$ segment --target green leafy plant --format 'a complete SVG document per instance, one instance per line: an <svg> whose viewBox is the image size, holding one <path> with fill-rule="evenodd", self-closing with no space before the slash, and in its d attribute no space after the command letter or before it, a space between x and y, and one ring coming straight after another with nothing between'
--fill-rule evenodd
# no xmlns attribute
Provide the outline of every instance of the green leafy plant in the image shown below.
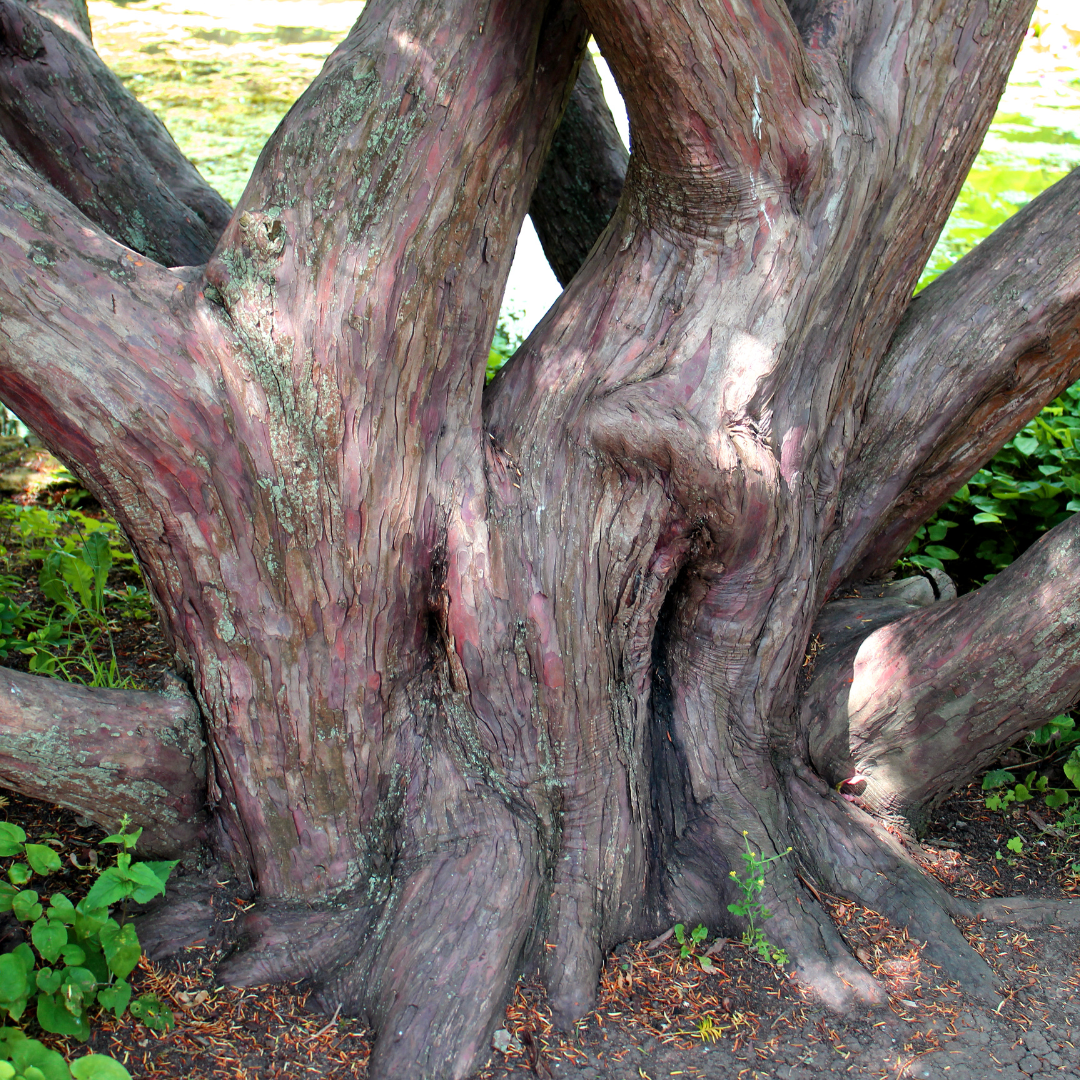
<svg viewBox="0 0 1080 1080"><path fill-rule="evenodd" d="M1080 509L1080 383L1075 384L1047 406L1017 434L944 505L938 515L919 529L900 564L944 569L946 561L963 586L973 586L1001 571L1045 532Z"/></svg>
<svg viewBox="0 0 1080 1080"><path fill-rule="evenodd" d="M489 352L486 373L486 381L490 382L496 373L517 350L522 342L522 336L513 328L521 312L511 312L507 315L500 315Z"/></svg>
<svg viewBox="0 0 1080 1080"><path fill-rule="evenodd" d="M120 560L134 561L114 521L96 519L72 508L45 509L41 507L0 506L0 520L7 521L10 533L17 534L21 558L42 561L37 581L42 594L53 606L49 612L34 612L10 597L20 582L10 576L0 577L0 657L15 649L25 655L32 673L56 676L98 687L126 687L134 684L132 679L120 677L107 605L115 605L125 619L150 617L149 597L144 587L127 585L121 593L108 587L108 578L113 565ZM108 659L99 656L99 643L107 642Z"/></svg>
<svg viewBox="0 0 1080 1080"><path fill-rule="evenodd" d="M766 857L752 850L748 838L748 832L743 832L745 850L741 855L746 867L742 876L733 870L729 873L742 894L742 899L727 906L728 910L736 915L747 919L748 926L742 935L741 941L748 950L766 962L782 966L789 961L785 951L769 942L759 924L771 917L771 912L761 903L760 896L765 884L765 875L767 866L790 853L790 846L785 852Z"/></svg>
<svg viewBox="0 0 1080 1080"><path fill-rule="evenodd" d="M708 935L708 931L706 927L700 924L688 933L683 923L677 923L673 928L673 932L680 949L680 958L685 959L696 959L701 969L708 972L714 970L714 965L708 955L696 956L696 952L704 942Z"/></svg>
<svg viewBox="0 0 1080 1080"><path fill-rule="evenodd" d="M6 1017L0 1031L0 1080L50 1080L73 1076L78 1080L121 1080L129 1074L116 1061L96 1055L78 1059L69 1068L61 1057L6 1023L21 1020L31 1007L41 1029L85 1041L90 1035L89 1011L93 1007L112 1012L118 1019L128 1009L154 1030L167 1030L173 1023L171 1011L152 994L133 999L128 978L143 954L135 928L126 918L128 902L144 903L163 892L175 862L135 862L132 853L142 830L130 831L126 815L118 832L100 842L120 847L113 865L102 869L87 895L76 904L63 892L55 891L45 900L37 890L27 887L35 875L46 877L60 869L60 858L50 845L27 842L24 830L10 822L0 822L0 857L15 857L0 885L0 911L10 911L28 927L30 940L0 955L0 1017ZM112 906L120 904L119 919L112 917Z"/></svg>

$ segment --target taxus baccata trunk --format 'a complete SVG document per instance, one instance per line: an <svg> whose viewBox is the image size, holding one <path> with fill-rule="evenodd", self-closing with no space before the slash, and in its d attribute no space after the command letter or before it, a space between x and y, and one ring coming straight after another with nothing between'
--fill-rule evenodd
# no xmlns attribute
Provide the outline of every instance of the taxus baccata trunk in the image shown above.
<svg viewBox="0 0 1080 1080"><path fill-rule="evenodd" d="M923 876L905 847L908 826L1010 742L1079 695L1076 522L1065 522L978 594L921 607L886 597L828 602L889 568L919 524L1047 400L1080 375L1080 174L1048 191L912 302L912 289L982 138L1030 16L1034 0L727 0L704 6L662 1L374 0L270 140L234 213L205 186L159 126L103 69L76 14L0 0L0 393L118 518L137 553L201 717L159 708L127 783L165 782L173 805L200 809L199 761L190 734L206 731L208 831L217 852L258 887L246 947L222 974L236 983L312 978L326 1006L365 1015L377 1031L372 1076L465 1077L477 1063L516 974L541 959L557 1021L566 1025L592 1005L604 949L682 919L737 930L727 909L745 840L775 861L765 884L769 937L791 957L790 970L836 1010L884 997L813 899L816 886L867 902L906 925L978 993L992 992L992 974L951 923L953 914L1045 918L1012 902L976 910ZM518 230L529 206L567 290L508 366L484 388L486 357ZM591 31L626 97L634 142L628 167L587 68L568 107ZM103 760L123 703L100 697L100 740L84 725L78 752ZM40 708L4 714L15 733L40 719ZM57 786L72 771L56 753Z"/></svg>

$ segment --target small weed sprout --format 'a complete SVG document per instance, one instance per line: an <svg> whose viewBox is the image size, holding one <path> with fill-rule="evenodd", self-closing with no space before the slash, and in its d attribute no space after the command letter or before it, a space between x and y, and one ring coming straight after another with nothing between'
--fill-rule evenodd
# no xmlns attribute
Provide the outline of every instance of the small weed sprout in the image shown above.
<svg viewBox="0 0 1080 1080"><path fill-rule="evenodd" d="M748 925L741 938L742 943L749 951L765 962L781 966L789 961L785 951L769 942L759 924L771 917L771 912L760 902L760 894L764 887L766 866L792 852L790 847L784 852L766 858L750 848L747 831L743 832L745 850L741 855L746 867L742 876L732 869L730 875L743 895L741 900L728 905L728 910L734 914L747 919Z"/></svg>
<svg viewBox="0 0 1080 1080"><path fill-rule="evenodd" d="M708 934L707 928L700 924L693 930L687 933L684 924L678 923L673 928L674 935L680 947L680 959L696 959L702 970L709 972L713 970L714 966L708 955L695 956L697 948L703 944Z"/></svg>

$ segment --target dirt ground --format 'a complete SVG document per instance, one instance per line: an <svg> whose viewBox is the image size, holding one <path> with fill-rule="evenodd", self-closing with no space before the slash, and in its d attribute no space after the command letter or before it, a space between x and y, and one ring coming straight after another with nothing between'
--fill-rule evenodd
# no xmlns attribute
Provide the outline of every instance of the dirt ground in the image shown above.
<svg viewBox="0 0 1080 1080"><path fill-rule="evenodd" d="M887 984L890 1006L840 1020L820 1008L775 967L750 959L739 944L723 943L713 952L711 973L680 957L675 940L624 945L609 957L602 975L600 1006L567 1034L554 1033L537 979L519 982L478 1080L525 1080L536 1077L576 1080L657 1080L668 1077L806 1080L828 1076L962 1080L996 1077L1080 1076L1080 943L1075 932L1052 930L1039 936L983 922L963 929L1000 975L1001 999L992 1005L971 1001L938 969L922 960L919 943L868 909L827 896L822 898L858 957ZM305 986L234 990L216 985L214 965L229 952L238 917L249 905L241 885L219 872L213 874L215 923L205 940L171 961L143 962L133 977L136 993L156 992L175 1012L174 1030L156 1034L135 1018L100 1021L85 1048L48 1036L65 1053L109 1052L125 1063L135 1080L277 1080L288 1077L364 1078L370 1043L359 1021L307 1012ZM1063 836L1039 814L1022 811L1010 818L988 812L975 785L942 805L921 852L928 868L965 896L1076 894L1080 886L1072 861L1073 838ZM65 857L64 877L49 884L75 895L89 887L100 831L68 812L11 795L1 815L24 826L31 840L51 839ZM1007 838L1020 834L1033 858L997 858ZM182 896L187 879L181 877L171 891Z"/></svg>

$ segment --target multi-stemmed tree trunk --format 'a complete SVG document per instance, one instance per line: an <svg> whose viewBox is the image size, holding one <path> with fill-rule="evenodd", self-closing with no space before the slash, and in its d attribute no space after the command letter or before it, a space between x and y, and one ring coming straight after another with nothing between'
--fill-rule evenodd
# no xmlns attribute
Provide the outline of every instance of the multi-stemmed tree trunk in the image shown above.
<svg viewBox="0 0 1080 1080"><path fill-rule="evenodd" d="M94 55L84 11L0 0L0 393L117 517L136 551L197 710L177 697L88 691L13 674L1 689L0 776L106 817L137 803L157 850L190 842L203 796L208 841L256 886L262 903L226 976L237 983L312 977L327 1004L366 1015L377 1031L372 1076L464 1077L474 1067L517 972L540 959L557 1019L566 1024L591 1006L604 949L682 919L725 927L743 840L767 854L794 849L766 878L769 937L790 955L792 972L836 1009L883 997L813 899L816 886L863 901L906 925L975 990L989 993L993 977L949 918L977 911L922 875L904 841L925 811L1023 733L1080 696L1080 521L1067 521L978 593L921 607L850 588L888 570L918 526L1039 407L1080 375L1080 173L1041 196L912 302L912 290L992 116L1035 0L580 0L369 0L360 20L270 140L234 213ZM529 208L567 290L512 361L486 388L485 361L518 230ZM630 111L633 151L628 166L583 47L592 32L614 71Z"/></svg>

